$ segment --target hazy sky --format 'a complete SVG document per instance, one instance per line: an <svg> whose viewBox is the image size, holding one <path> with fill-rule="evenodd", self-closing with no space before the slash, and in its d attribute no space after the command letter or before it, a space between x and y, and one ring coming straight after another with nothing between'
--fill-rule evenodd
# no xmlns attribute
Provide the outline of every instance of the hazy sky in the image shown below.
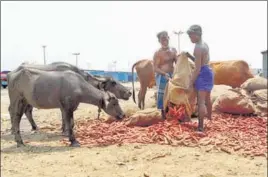
<svg viewBox="0 0 268 177"><path fill-rule="evenodd" d="M82 68L101 69L107 70L110 62L117 60L116 70L122 70L129 71L132 64L138 60L146 58L151 59L154 53L160 45L157 40L156 33L163 30L167 30L171 36L170 45L177 48L178 44L176 35L172 34L174 30L181 30L185 31L191 24L200 24L203 29L203 38L208 44L210 48L211 60L220 60L245 59L253 68L261 68L262 62L262 56L260 52L267 49L267 2L233 2L229 1L217 2L160 2L90 2L83 1L77 2L73 1L59 2L48 1L46 2L15 2L1 2L1 70L11 70L16 68L20 64L25 61L43 64L43 52L42 45L47 45L47 64L56 61L64 61L75 64L75 56L72 55L73 52L80 52L78 66ZM194 46L187 35L183 34L181 37L181 50L192 52Z"/></svg>

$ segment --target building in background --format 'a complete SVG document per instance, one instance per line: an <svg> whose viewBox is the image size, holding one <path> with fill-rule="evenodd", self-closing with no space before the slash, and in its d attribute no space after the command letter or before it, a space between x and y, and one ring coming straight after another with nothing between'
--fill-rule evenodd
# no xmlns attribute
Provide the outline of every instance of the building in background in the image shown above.
<svg viewBox="0 0 268 177"><path fill-rule="evenodd" d="M250 68L251 71L253 75L260 75L262 73L262 69L260 68Z"/></svg>
<svg viewBox="0 0 268 177"><path fill-rule="evenodd" d="M261 52L263 56L262 67L262 76L266 78L267 78L267 50L266 50L262 52Z"/></svg>

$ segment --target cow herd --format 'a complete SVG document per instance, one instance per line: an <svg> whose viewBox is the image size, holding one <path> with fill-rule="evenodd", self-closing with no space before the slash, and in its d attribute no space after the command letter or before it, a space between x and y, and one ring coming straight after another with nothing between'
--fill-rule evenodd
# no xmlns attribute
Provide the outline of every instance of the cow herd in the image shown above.
<svg viewBox="0 0 268 177"><path fill-rule="evenodd" d="M9 110L11 121L11 130L14 135L18 147L24 145L23 141L20 134L20 123L22 115L25 114L31 125L33 130L38 129L32 114L33 107L40 109L52 109L56 108L60 109L62 117L62 131L64 135L68 136L71 146L79 146L79 143L76 139L73 132L74 122L73 112L77 109L79 103L86 103L94 105L98 107L98 113L102 110L119 120L123 119L125 116L119 104L118 99L127 100L133 95L133 99L136 104L134 84L132 80L133 92L111 77L105 76L94 76L83 71L77 67L68 63L62 62L55 62L47 65L43 65L21 64L17 69L7 74L8 88L8 92L10 100ZM249 71L248 64L242 60L218 62L211 62L210 65L214 71L215 85L222 84L236 87L249 78L254 76ZM138 94L138 107L143 110L145 106L145 97L147 88L152 88L155 84L154 68L152 60L144 60L139 61L132 66L132 74L136 68L140 84L140 90ZM224 73L229 73L227 79Z"/></svg>

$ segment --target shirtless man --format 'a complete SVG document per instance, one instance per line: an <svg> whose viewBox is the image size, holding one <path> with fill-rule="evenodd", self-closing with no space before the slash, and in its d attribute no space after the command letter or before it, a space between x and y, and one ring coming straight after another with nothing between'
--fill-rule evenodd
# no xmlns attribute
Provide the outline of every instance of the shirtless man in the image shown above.
<svg viewBox="0 0 268 177"><path fill-rule="evenodd" d="M194 86L197 91L198 109L198 113L199 117L198 122L198 131L203 131L203 120L206 114L209 120L211 120L212 109L212 105L210 96L214 83L214 75L212 70L209 66L210 57L209 52L209 48L207 44L202 40L202 28L198 25L193 25L188 29L187 33L191 39L192 43L195 43L194 53L195 65L195 70L192 77L191 82L189 87L190 87Z"/></svg>
<svg viewBox="0 0 268 177"><path fill-rule="evenodd" d="M165 119L165 112L163 109L163 98L166 85L168 81L172 76L174 68L173 64L176 62L177 54L177 52L175 48L173 48L169 47L169 37L167 32L166 31L162 31L157 34L157 36L158 40L161 45L161 48L155 52L153 59L154 63L154 67L156 74L157 95L157 108L161 110L162 118Z"/></svg>

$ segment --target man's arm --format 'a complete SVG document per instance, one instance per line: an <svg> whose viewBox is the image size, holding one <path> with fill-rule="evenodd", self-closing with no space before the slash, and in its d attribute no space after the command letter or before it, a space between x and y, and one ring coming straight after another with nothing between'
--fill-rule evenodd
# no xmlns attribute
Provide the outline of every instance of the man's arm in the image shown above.
<svg viewBox="0 0 268 177"><path fill-rule="evenodd" d="M201 67L202 53L202 49L198 47L195 47L194 51L195 63L195 70L194 70L191 82L191 84L193 84L197 78L198 74L199 75Z"/></svg>
<svg viewBox="0 0 268 177"><path fill-rule="evenodd" d="M158 57L158 52L155 52L153 59L154 66L155 72L160 73L158 74L166 75L166 72L164 72L159 68L160 60L159 55Z"/></svg>
<svg viewBox="0 0 268 177"><path fill-rule="evenodd" d="M190 54L189 52L186 52L187 57L191 59L193 61L195 61L195 57Z"/></svg>
<svg viewBox="0 0 268 177"><path fill-rule="evenodd" d="M173 60L174 58L174 63L176 64L178 58L177 55L177 50L174 48L172 48L173 53L174 57Z"/></svg>

